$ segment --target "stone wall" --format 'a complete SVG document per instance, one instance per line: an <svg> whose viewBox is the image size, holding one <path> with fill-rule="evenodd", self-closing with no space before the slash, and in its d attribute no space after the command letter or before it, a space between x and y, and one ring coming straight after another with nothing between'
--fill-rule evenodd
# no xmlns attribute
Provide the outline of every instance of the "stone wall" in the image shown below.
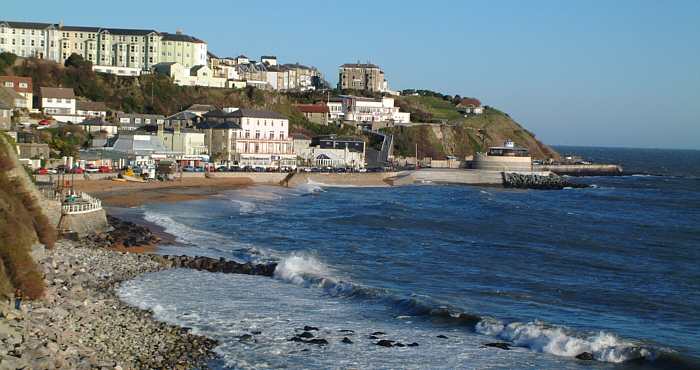
<svg viewBox="0 0 700 370"><path fill-rule="evenodd" d="M106 231L110 228L106 217L106 213L104 209L91 212L78 214L69 214L63 215L59 226L59 230L69 230L77 233L82 236Z"/></svg>

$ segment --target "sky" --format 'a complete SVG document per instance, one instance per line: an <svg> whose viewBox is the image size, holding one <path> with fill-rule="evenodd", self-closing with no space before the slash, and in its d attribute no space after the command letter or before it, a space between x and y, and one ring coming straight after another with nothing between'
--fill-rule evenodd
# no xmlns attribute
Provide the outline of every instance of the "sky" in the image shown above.
<svg viewBox="0 0 700 370"><path fill-rule="evenodd" d="M263 55L276 55L282 63L299 63L316 66L333 85L337 82L339 65L350 62L371 62L382 66L391 89L429 89L452 95L472 96L509 114L548 145L608 146L700 149L700 1L592 0L566 1L398 1L388 0L240 1L210 0L201 3L177 0L167 2L122 0L103 7L93 0L49 1L2 0L0 19L128 28L145 28L171 32L180 29L207 42L210 51L219 56L235 56L243 54L256 59Z"/></svg>

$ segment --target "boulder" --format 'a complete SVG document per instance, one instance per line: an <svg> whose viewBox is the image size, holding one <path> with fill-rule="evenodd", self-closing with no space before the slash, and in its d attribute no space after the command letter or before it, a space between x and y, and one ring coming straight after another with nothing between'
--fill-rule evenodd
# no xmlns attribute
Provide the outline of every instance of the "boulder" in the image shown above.
<svg viewBox="0 0 700 370"><path fill-rule="evenodd" d="M586 361L590 361L594 360L594 357L592 353L588 352L583 352L574 357L577 359Z"/></svg>
<svg viewBox="0 0 700 370"><path fill-rule="evenodd" d="M488 343L482 344L486 347L490 347L499 348L505 350L510 350L510 344L503 342L491 342L493 343Z"/></svg>

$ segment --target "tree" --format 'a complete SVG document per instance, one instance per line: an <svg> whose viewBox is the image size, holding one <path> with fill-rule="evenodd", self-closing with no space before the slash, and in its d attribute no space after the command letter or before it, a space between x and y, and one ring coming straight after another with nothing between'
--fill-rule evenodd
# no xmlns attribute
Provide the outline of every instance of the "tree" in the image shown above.
<svg viewBox="0 0 700 370"><path fill-rule="evenodd" d="M90 61L86 61L82 56L76 53L72 53L66 60L64 64L66 68L67 67L72 67L82 69L86 69L86 68L91 70L92 66L92 64Z"/></svg>
<svg viewBox="0 0 700 370"><path fill-rule="evenodd" d="M4 52L0 53L0 73L4 73L3 71L7 68L13 66L17 58L15 54L7 52Z"/></svg>

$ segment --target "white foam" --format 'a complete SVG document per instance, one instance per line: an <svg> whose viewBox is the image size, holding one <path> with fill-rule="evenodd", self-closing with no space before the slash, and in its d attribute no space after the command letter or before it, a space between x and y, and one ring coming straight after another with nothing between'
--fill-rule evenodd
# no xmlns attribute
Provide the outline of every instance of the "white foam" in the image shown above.
<svg viewBox="0 0 700 370"><path fill-rule="evenodd" d="M528 323L516 322L505 324L499 320L487 318L479 322L476 326L476 331L482 334L493 336L512 342L514 346L526 347L534 351L566 357L574 357L584 352L590 352L596 360L606 362L618 363L637 358L644 357L649 358L653 356L650 351L632 343L623 340L613 334L602 331L596 334L586 337L575 336L563 327L553 326L537 321Z"/></svg>
<svg viewBox="0 0 700 370"><path fill-rule="evenodd" d="M310 256L299 254L293 254L279 262L275 270L274 275L276 278L299 285L303 285L307 283L309 278L312 280L323 279L329 275L329 270L326 265L322 263L315 258Z"/></svg>
<svg viewBox="0 0 700 370"><path fill-rule="evenodd" d="M262 213L258 211L257 210L257 206L252 202L239 199L229 199L229 201L238 205L239 209L239 214L243 215L255 213Z"/></svg>
<svg viewBox="0 0 700 370"><path fill-rule="evenodd" d="M167 233L175 236L177 241L184 244L199 245L203 243L208 244L226 243L227 239L223 235L191 227L181 222L176 221L173 217L164 214L146 210L144 213L144 219L149 222L156 224L164 228Z"/></svg>

